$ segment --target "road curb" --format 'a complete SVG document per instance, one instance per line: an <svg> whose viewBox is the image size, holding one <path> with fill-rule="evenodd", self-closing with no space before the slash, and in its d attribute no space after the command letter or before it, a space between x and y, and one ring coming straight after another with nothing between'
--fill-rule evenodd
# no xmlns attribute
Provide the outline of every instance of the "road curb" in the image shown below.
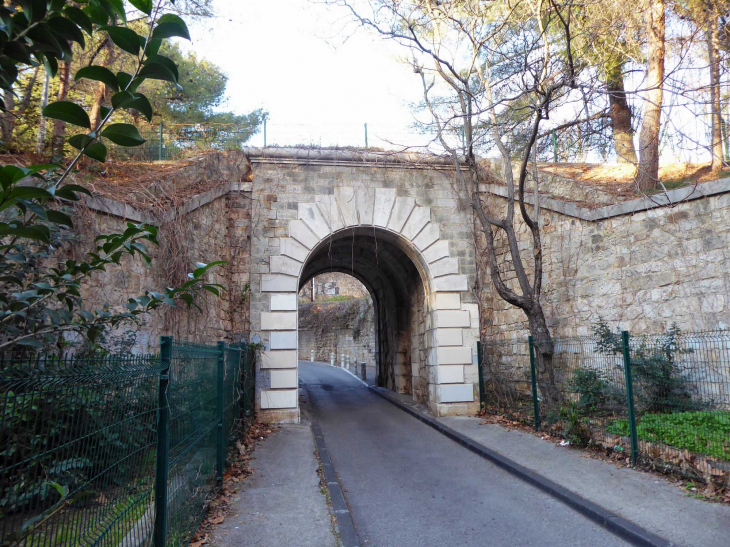
<svg viewBox="0 0 730 547"><path fill-rule="evenodd" d="M423 413L401 402L391 392L369 385L369 389L392 404L476 454L567 505L587 518L634 545L645 547L671 547L676 545L586 499L558 484L523 466L445 425L433 417Z"/></svg>
<svg viewBox="0 0 730 547"><path fill-rule="evenodd" d="M361 545L357 532L334 467L328 452L322 431L314 414L311 396L305 384L304 388L307 393L307 400L311 426L330 497L332 507L343 547L360 547Z"/></svg>

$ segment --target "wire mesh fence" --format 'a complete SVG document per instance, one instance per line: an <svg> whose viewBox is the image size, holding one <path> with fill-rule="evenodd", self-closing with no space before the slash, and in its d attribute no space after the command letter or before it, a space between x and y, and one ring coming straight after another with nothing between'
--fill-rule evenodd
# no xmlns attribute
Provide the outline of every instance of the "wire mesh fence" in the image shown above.
<svg viewBox="0 0 730 547"><path fill-rule="evenodd" d="M140 134L145 140L144 144L134 147L126 147L110 144L109 153L112 158L119 160L131 160L148 162L157 161L180 160L209 150L240 150L249 139L259 130L259 126L254 124L214 124L210 123L190 124L161 124L140 129Z"/></svg>
<svg viewBox="0 0 730 547"><path fill-rule="evenodd" d="M593 336L552 339L552 357L540 350L546 345L530 340L495 342L480 345L481 402L487 412L501 413L542 430L565 437L572 445L585 446L590 444L621 453L646 466L707 481L730 477L730 332L684 333L675 327L662 334L637 336L611 331L604 326L595 330Z"/></svg>
<svg viewBox="0 0 730 547"><path fill-rule="evenodd" d="M249 346L196 346L174 343L165 337L160 355L138 355L0 356L0 545L48 546L63 545L185 545L191 539L225 465L228 443L239 424L253 422L253 406L242 395L253 387L254 355Z"/></svg>

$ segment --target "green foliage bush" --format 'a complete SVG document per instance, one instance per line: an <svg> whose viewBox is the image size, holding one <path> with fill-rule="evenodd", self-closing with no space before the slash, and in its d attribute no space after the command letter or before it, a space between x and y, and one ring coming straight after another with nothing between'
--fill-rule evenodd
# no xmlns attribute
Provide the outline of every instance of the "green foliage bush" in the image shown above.
<svg viewBox="0 0 730 547"><path fill-rule="evenodd" d="M689 389L690 379L685 372L680 362L680 356L692 353L693 349L681 347L682 330L674 323L667 332L655 338L641 337L638 344L632 343L630 349L631 367L637 406L644 412L672 412L678 410L699 410L704 406L700 403L693 401ZM597 338L597 353L622 355L623 349L620 330L613 332L604 320L600 319L593 327L593 333Z"/></svg>
<svg viewBox="0 0 730 547"><path fill-rule="evenodd" d="M591 432L580 408L574 401L560 407L559 413L560 417L564 422L564 427L563 434L568 441L574 446L579 447L586 447L590 443L591 437Z"/></svg>
<svg viewBox="0 0 730 547"><path fill-rule="evenodd" d="M724 412L694 411L669 414L649 414L638 419L637 428L637 435L640 440L668 445L680 449L685 449L693 453L706 455L730 462L730 412ZM629 425L628 420L616 420L607 427L607 431L616 435L629 436Z"/></svg>
<svg viewBox="0 0 730 547"><path fill-rule="evenodd" d="M606 375L603 371L590 368L579 368L574 371L568 382L567 386L570 391L579 395L579 399L577 403L578 409L584 414L595 412L606 407L611 397L611 386Z"/></svg>

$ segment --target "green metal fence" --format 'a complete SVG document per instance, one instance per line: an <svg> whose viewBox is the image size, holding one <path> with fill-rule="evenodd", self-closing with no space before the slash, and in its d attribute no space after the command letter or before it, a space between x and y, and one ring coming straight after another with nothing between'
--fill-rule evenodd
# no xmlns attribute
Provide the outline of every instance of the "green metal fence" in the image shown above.
<svg viewBox="0 0 730 547"><path fill-rule="evenodd" d="M253 417L254 355L249 347L193 345L175 342L163 336L160 355L103 355L52 357L0 355L0 545L48 546L63 545L185 545L190 541L223 472L229 442L239 424L250 424Z"/></svg>
<svg viewBox="0 0 730 547"><path fill-rule="evenodd" d="M684 333L675 328L661 334L632 337L628 332L613 332L604 327L595 330L593 336L553 339L552 361L546 361L538 348L543 345L530 339L484 343L479 345L481 403L487 412L503 414L531 425L536 429L563 436L576 446L590 444L624 454L633 461L655 468L705 480L730 476L730 332Z"/></svg>

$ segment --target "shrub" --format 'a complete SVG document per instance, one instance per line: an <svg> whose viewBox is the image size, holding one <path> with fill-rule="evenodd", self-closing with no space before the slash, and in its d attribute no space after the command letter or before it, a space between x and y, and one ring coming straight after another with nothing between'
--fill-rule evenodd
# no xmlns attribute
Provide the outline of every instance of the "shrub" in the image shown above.
<svg viewBox="0 0 730 547"><path fill-rule="evenodd" d="M566 439L573 445L577 447L585 447L590 443L591 437L591 432L577 404L573 402L560 407L560 416L565 422L563 433Z"/></svg>
<svg viewBox="0 0 730 547"><path fill-rule="evenodd" d="M596 411L606 407L611 395L611 391L610 384L604 372L602 371L590 368L581 368L574 371L568 383L568 388L573 392L579 395L579 399L577 403L578 410L584 414Z"/></svg>

